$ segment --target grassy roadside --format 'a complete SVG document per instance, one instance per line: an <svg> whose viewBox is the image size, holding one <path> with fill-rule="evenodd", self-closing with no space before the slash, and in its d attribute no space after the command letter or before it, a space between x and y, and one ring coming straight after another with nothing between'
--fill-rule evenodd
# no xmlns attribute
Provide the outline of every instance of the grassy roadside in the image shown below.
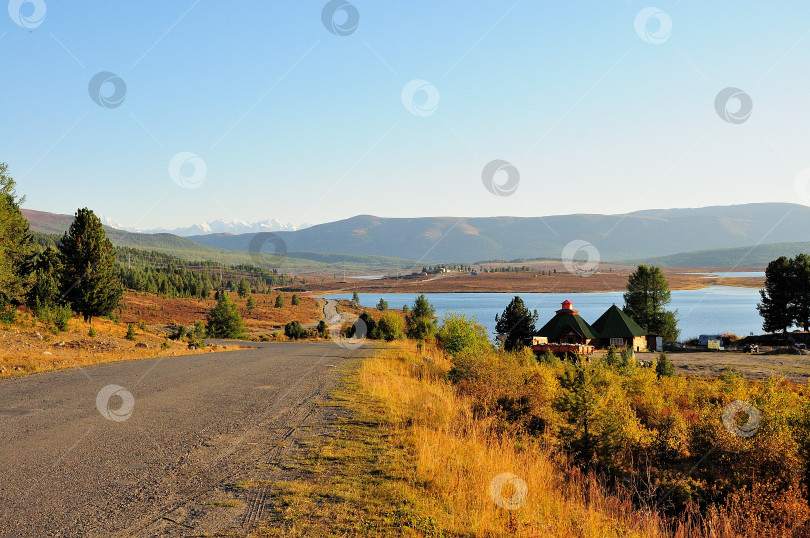
<svg viewBox="0 0 810 538"><path fill-rule="evenodd" d="M273 484L275 517L254 536L332 536L355 535L454 536L663 536L667 534L657 517L637 511L629 501L607 494L596 481L555 462L540 444L496 432L490 422L477 418L472 402L459 397L444 378L450 364L436 348L418 352L412 342L402 342L379 349L374 357L360 362L346 378L343 388L334 394L332 403L341 416L333 436L316 443L299 462L305 476L299 481ZM511 472L525 482L525 502L518 480L492 491L496 476ZM513 511L500 507L496 501L505 506L520 506ZM433 358L429 362L422 359L423 354Z"/></svg>
<svg viewBox="0 0 810 538"><path fill-rule="evenodd" d="M213 346L202 349L189 349L187 342L168 339L165 334L133 325L133 339L126 338L128 324L115 322L97 317L91 325L76 316L69 320L63 330L56 330L52 323L47 323L26 312L18 312L16 322L0 326L0 378L127 360L176 356L228 350L223 346Z"/></svg>

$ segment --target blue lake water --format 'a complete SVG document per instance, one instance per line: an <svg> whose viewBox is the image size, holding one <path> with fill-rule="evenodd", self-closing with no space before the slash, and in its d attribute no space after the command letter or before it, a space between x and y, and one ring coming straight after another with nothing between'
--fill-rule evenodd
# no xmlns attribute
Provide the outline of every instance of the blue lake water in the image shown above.
<svg viewBox="0 0 810 538"><path fill-rule="evenodd" d="M713 278L717 277L724 278L738 278L761 277L765 278L765 272L763 271L746 272L742 271L736 271L734 272L712 273L683 273L685 274L698 275L702 275L708 278Z"/></svg>
<svg viewBox="0 0 810 538"><path fill-rule="evenodd" d="M742 336L762 333L762 320L756 308L760 298L757 289L723 286L714 286L698 290L672 290L672 301L669 308L677 310L681 340L704 334L732 333ZM594 323L613 303L623 307L623 292L606 292L602 293L523 293L519 294L529 308L539 310L538 328L547 322L566 299L574 302L574 307L587 322ZM436 308L437 315L442 316L448 312L458 312L473 316L493 334L495 313L501 313L515 294L511 293L426 293L428 299ZM392 293L384 294L361 294L359 296L361 306L373 308L382 297L388 302L391 308L400 308L405 304L412 305L417 294ZM351 293L324 296L350 300Z"/></svg>

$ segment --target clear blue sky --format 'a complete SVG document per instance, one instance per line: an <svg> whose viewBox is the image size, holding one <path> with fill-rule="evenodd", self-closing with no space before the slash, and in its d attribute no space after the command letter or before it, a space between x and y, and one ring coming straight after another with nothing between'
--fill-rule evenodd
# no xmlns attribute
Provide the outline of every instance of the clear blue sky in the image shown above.
<svg viewBox="0 0 810 538"><path fill-rule="evenodd" d="M45 18L24 28L0 9L0 161L7 161L29 208L64 213L86 206L127 225L175 227L218 218L317 223L353 216L510 215L530 216L576 212L617 213L654 207L684 207L764 201L806 202L795 190L795 177L810 165L810 45L807 2L664 1L653 4L672 20L671 33L657 45L638 36L634 19L648 3L592 1L390 2L351 0L360 16L356 31L342 37L329 32L322 22L323 1L216 2L212 0L45 2ZM510 162L520 171L520 184L513 196L497 197L484 188L480 172L494 158ZM750 95L754 107L748 120L739 124L724 122L715 110L715 96L726 87L738 87ZM114 72L126 85L125 101L115 108L100 107L90 97L87 84L100 71ZM413 115L403 104L401 91L414 78L431 82L441 99L428 116ZM172 181L168 163L181 151L198 155L208 169L203 181L190 190ZM35 5L23 3L23 17L32 18ZM653 37L661 30L653 19L647 27Z"/></svg>

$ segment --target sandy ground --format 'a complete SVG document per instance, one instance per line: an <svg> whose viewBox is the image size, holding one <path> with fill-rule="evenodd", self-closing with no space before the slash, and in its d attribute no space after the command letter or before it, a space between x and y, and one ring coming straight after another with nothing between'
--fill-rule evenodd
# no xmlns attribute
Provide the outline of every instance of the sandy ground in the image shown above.
<svg viewBox="0 0 810 538"><path fill-rule="evenodd" d="M698 352L694 353L669 353L668 356L676 366L678 375L718 376L730 367L751 379L766 379L772 377L783 377L797 383L806 384L810 378L810 357L803 355L777 355L723 352Z"/></svg>

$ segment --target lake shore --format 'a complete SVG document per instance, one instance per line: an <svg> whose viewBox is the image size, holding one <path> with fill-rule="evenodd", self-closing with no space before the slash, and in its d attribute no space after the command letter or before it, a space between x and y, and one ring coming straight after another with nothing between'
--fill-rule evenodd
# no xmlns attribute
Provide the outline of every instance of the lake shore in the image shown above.
<svg viewBox="0 0 810 538"><path fill-rule="evenodd" d="M366 293L591 293L626 291L627 279L635 268L624 266L614 266L600 267L599 271L589 276L580 276L569 272L560 264L552 264L537 270L513 272L493 272L473 274L458 272L372 279L322 275L308 278L307 290L320 295L351 292ZM707 276L712 270L703 268L664 269L671 290L696 290L718 285L759 289L764 287L764 277L743 277Z"/></svg>

